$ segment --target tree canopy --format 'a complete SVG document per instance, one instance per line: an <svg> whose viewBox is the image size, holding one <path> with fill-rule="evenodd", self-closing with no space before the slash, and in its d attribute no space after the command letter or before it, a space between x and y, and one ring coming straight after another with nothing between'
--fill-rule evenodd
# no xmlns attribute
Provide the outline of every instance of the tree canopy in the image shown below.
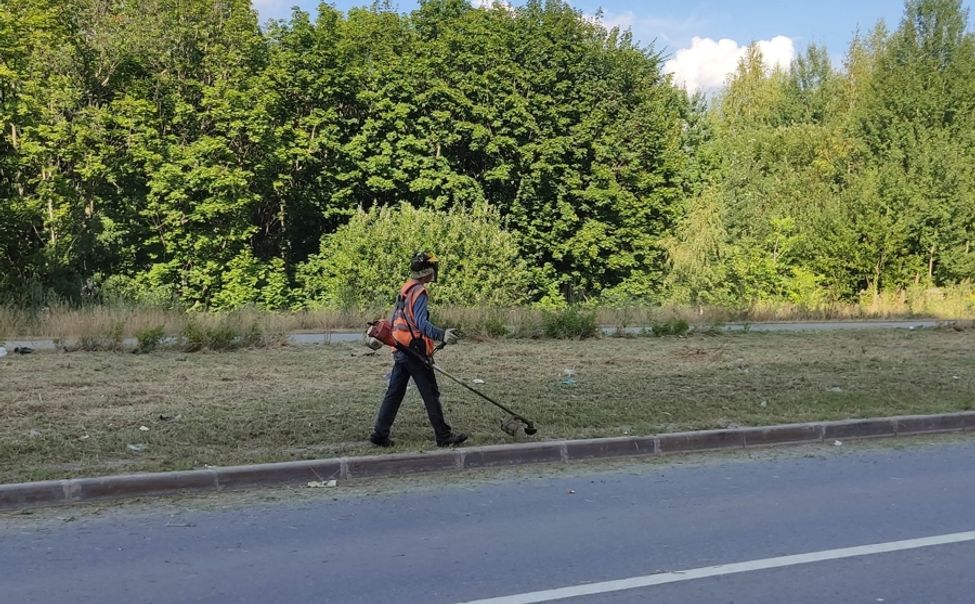
<svg viewBox="0 0 975 604"><path fill-rule="evenodd" d="M459 304L597 299L742 304L761 299L813 304L918 284L937 286L969 282L975 277L975 42L961 0L908 0L901 24L855 35L842 66L833 65L825 48L810 46L786 69L770 69L754 44L723 91L711 98L689 97L663 71L662 54L556 0L475 9L465 0L424 0L411 14L398 14L388 2L342 12L323 2L314 16L296 9L288 20L261 25L248 0L5 0L0 8L0 289L7 303L37 304L53 295L77 302L107 298L215 309L254 304L273 309L375 302L405 274L412 244L442 245L461 267L447 297ZM502 287L473 267L508 266L511 287ZM368 253L367 239L385 247L382 253Z"/></svg>

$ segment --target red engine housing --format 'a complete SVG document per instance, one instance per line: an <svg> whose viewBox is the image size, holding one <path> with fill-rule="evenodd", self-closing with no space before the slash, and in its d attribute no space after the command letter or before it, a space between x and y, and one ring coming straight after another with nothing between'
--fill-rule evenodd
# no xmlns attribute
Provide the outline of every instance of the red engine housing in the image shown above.
<svg viewBox="0 0 975 604"><path fill-rule="evenodd" d="M373 337L384 344L395 348L397 346L397 342L393 336L393 331L392 324L386 320L379 320L369 324L370 326L367 332L367 336Z"/></svg>

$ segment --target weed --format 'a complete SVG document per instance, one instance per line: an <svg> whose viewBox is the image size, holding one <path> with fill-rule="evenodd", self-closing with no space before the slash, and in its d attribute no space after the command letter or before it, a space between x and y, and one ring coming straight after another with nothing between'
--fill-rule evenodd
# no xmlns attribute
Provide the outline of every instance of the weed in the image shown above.
<svg viewBox="0 0 975 604"><path fill-rule="evenodd" d="M264 340L263 334L260 328L256 322L254 322L244 331L240 338L239 343L241 347L250 348L255 348L259 347L263 344Z"/></svg>
<svg viewBox="0 0 975 604"><path fill-rule="evenodd" d="M506 337L510 334L506 324L504 311L500 309L488 309L482 312L477 313L462 326L463 331L480 339L493 339Z"/></svg>
<svg viewBox="0 0 975 604"><path fill-rule="evenodd" d="M583 310L575 306L571 306L563 310L546 312L543 319L544 336L554 339L583 339L595 337L599 331L595 313Z"/></svg>
<svg viewBox="0 0 975 604"><path fill-rule="evenodd" d="M205 343L207 348L216 351L230 351L239 347L238 340L238 334L229 321L225 320L217 325L209 328L205 330L206 338Z"/></svg>
<svg viewBox="0 0 975 604"><path fill-rule="evenodd" d="M663 336L680 336L684 335L689 331L690 327L689 323L685 319L676 317L652 324L652 332L654 336L662 337Z"/></svg>
<svg viewBox="0 0 975 604"><path fill-rule="evenodd" d="M137 352L148 353L157 349L165 335L165 330L164 326L160 325L154 327L143 329L136 332L136 337L138 341Z"/></svg>
<svg viewBox="0 0 975 604"><path fill-rule="evenodd" d="M509 332L507 327L504 322L503 318L499 316L493 316L487 318L484 323L483 326L485 333L490 337L498 338L507 336Z"/></svg>
<svg viewBox="0 0 975 604"><path fill-rule="evenodd" d="M619 305L613 308L614 312L614 316L615 330L613 335L616 337L626 337L627 335L626 329L630 326L634 317L634 313L632 307Z"/></svg>
<svg viewBox="0 0 975 604"><path fill-rule="evenodd" d="M88 351L105 351L118 352L122 351L123 347L125 328L125 324L124 320L116 319L111 321L106 332L102 333L87 333L78 338L79 347L83 350ZM92 324L92 330L98 329L98 324Z"/></svg>
<svg viewBox="0 0 975 604"><path fill-rule="evenodd" d="M212 325L205 325L200 321L193 318L187 321L181 332L182 347L185 352L196 352L202 350L208 350L224 352L237 350L241 348L253 348L261 346L264 342L263 332L257 322L252 322L245 328L241 328L239 318L233 315L226 315Z"/></svg>
<svg viewBox="0 0 975 604"><path fill-rule="evenodd" d="M694 333L698 334L716 336L725 332L724 324L719 321L714 321L695 328Z"/></svg>
<svg viewBox="0 0 975 604"><path fill-rule="evenodd" d="M188 352L195 352L206 348L208 344L209 338L206 328L200 325L197 321L191 319L186 322L181 332L182 348Z"/></svg>
<svg viewBox="0 0 975 604"><path fill-rule="evenodd" d="M112 345L112 350L118 352L122 350L125 330L125 322L121 320L117 320L113 322L110 332L110 337Z"/></svg>

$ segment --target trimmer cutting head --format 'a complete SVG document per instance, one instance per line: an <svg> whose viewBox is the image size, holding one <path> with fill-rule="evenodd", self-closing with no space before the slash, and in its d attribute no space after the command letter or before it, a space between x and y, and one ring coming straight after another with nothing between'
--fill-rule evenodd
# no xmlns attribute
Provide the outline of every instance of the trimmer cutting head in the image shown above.
<svg viewBox="0 0 975 604"><path fill-rule="evenodd" d="M531 436L537 433L537 429L534 427L533 423L522 418L513 416L509 416L500 422L500 429L514 438L522 430L526 435Z"/></svg>

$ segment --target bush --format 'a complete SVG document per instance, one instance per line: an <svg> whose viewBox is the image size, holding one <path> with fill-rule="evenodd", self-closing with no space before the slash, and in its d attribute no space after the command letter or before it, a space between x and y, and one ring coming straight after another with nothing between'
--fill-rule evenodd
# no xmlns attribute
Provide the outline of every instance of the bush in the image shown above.
<svg viewBox="0 0 975 604"><path fill-rule="evenodd" d="M237 341L237 331L225 320L217 325L209 328L205 330L206 338L206 344L209 349L217 351L229 351L238 348Z"/></svg>
<svg viewBox="0 0 975 604"><path fill-rule="evenodd" d="M165 329L163 325L153 327L144 329L139 331L135 334L138 341L138 352L146 353L151 352L157 348L165 336Z"/></svg>
<svg viewBox="0 0 975 604"><path fill-rule="evenodd" d="M211 308L215 310L235 310L247 306L252 306L262 309L276 310L290 308L292 303L288 280L283 259L275 258L268 262L263 262L255 258L248 249L229 262L221 277L221 286L211 300Z"/></svg>
<svg viewBox="0 0 975 604"><path fill-rule="evenodd" d="M502 317L496 316L491 316L486 319L483 324L484 333L489 337L497 338L506 337L509 333L508 329Z"/></svg>
<svg viewBox="0 0 975 604"><path fill-rule="evenodd" d="M595 313L582 310L575 306L570 306L564 310L546 312L543 317L543 329L545 337L557 339L583 339L595 337L599 331Z"/></svg>
<svg viewBox="0 0 975 604"><path fill-rule="evenodd" d="M222 316L216 324L208 326L202 325L194 319L189 319L181 331L183 349L188 352L194 352L206 349L216 351L229 351L260 346L263 342L263 334L257 323L252 323L245 328L241 324L240 317L232 315Z"/></svg>
<svg viewBox="0 0 975 604"><path fill-rule="evenodd" d="M181 330L182 346L187 352L194 352L205 348L208 343L208 336L206 328L200 325L194 319L189 319Z"/></svg>
<svg viewBox="0 0 975 604"><path fill-rule="evenodd" d="M459 208L444 212L402 206L359 212L333 234L323 237L320 252L299 267L297 276L309 308L389 307L409 272L408 261L417 251L430 250L440 259L441 272L438 283L432 287L434 299L438 304L465 306L509 306L525 301L530 281L528 269L523 261L514 235L503 230L499 213L483 203L471 209Z"/></svg>
<svg viewBox="0 0 975 604"><path fill-rule="evenodd" d="M117 320L110 323L106 334L104 325L80 336L78 342L80 349L91 352L102 351L118 352L122 350L123 346L125 322Z"/></svg>
<svg viewBox="0 0 975 604"><path fill-rule="evenodd" d="M110 331L110 335L112 346L112 350L117 352L122 350L123 346L125 329L125 325L124 321L114 321Z"/></svg>
<svg viewBox="0 0 975 604"><path fill-rule="evenodd" d="M133 306L153 308L173 308L177 306L175 293L172 286L161 284L154 280L150 270L135 277L120 274L107 277L100 285L99 293L102 303L112 306Z"/></svg>
<svg viewBox="0 0 975 604"><path fill-rule="evenodd" d="M501 338L508 336L509 332L506 322L506 313L500 309L468 309L455 318L450 315L458 315L457 311L446 313L438 313L438 317L443 315L444 319L443 324L447 327L458 327L465 336L478 340Z"/></svg>
<svg viewBox="0 0 975 604"><path fill-rule="evenodd" d="M664 321L658 322L652 324L652 335L659 337L671 335L676 336L684 335L689 331L690 327L689 323L684 319L675 317Z"/></svg>
<svg viewBox="0 0 975 604"><path fill-rule="evenodd" d="M251 323L249 327L242 334L239 341L240 346L246 348L255 348L261 346L264 341L263 333L257 323Z"/></svg>

